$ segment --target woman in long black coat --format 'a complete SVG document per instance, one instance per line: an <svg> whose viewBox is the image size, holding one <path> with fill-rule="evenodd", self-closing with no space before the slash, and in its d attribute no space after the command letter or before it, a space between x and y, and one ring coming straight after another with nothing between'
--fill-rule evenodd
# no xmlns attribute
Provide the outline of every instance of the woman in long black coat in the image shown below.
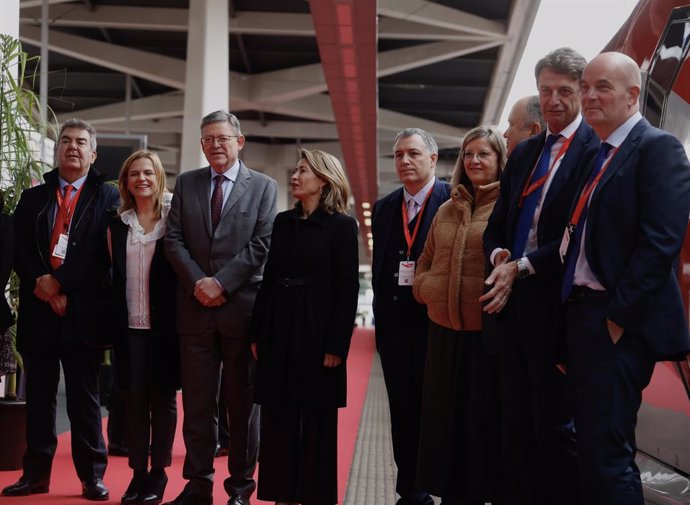
<svg viewBox="0 0 690 505"><path fill-rule="evenodd" d="M116 370L118 386L125 391L126 440L133 477L121 500L123 504L142 503L152 505L161 503L168 478L164 469L171 464L172 450L177 418L176 391L179 387L179 346L175 326L175 308L176 276L164 254L163 243L171 197L167 191L165 173L159 158L155 153L142 150L134 153L124 163L119 179L121 206L108 224L113 272L113 319L115 349L117 354ZM149 473L149 446L151 469Z"/></svg>
<svg viewBox="0 0 690 505"><path fill-rule="evenodd" d="M252 321L252 349L257 360L256 400L262 407L258 498L279 503L291 503L331 505L337 503L337 409L346 405L346 363L356 312L358 292L358 238L356 221L345 213L348 205L349 187L341 165L336 158L325 152L300 150L300 159L290 181L292 195L298 200L295 208L277 215L263 281L254 309Z"/></svg>

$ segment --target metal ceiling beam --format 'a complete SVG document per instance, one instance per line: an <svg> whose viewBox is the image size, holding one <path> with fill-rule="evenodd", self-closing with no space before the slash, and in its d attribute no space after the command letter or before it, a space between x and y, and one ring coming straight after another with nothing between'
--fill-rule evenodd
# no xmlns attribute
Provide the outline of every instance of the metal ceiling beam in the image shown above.
<svg viewBox="0 0 690 505"><path fill-rule="evenodd" d="M489 39L493 40L497 35L481 35L469 34L452 29L439 28L439 27L403 19L389 18L382 15L379 18L378 30L379 28L379 39L410 40L415 40L432 41L436 40L447 41L480 41Z"/></svg>
<svg viewBox="0 0 690 505"><path fill-rule="evenodd" d="M188 9L172 8L137 7L101 5L92 11L83 6L65 5L56 5L50 9L51 25L61 27L98 28L185 32L188 27ZM282 13L278 16L271 16L263 12L237 12L236 17L229 19L229 29L231 33L274 36L290 36L313 37L315 33L310 14ZM21 8L20 23L36 23L40 21L40 8Z"/></svg>
<svg viewBox="0 0 690 505"><path fill-rule="evenodd" d="M161 55L111 44L54 30L51 30L49 36L49 49L54 52L124 73L150 80L173 88L184 89L185 61ZM20 30L20 39L24 42L41 47L40 29L27 25L21 25Z"/></svg>
<svg viewBox="0 0 690 505"><path fill-rule="evenodd" d="M28 8L33 7L39 7L43 4L43 0L20 0L20 9ZM57 4L66 3L74 0L48 0L49 5L53 5Z"/></svg>
<svg viewBox="0 0 690 505"><path fill-rule="evenodd" d="M491 82L487 90L487 100L485 101L482 119L483 124L498 124L510 90L510 85L514 80L517 69L515 62L519 60L524 51L541 0L515 0L507 31L507 38L512 43L503 45L496 63Z"/></svg>
<svg viewBox="0 0 690 505"><path fill-rule="evenodd" d="M49 37L49 49L58 53L103 67L178 89L184 90L185 61L175 58L130 48L51 30ZM230 71L230 77L233 99L240 104L246 100L248 85L246 75ZM40 29L24 24L20 29L20 39L24 42L39 46L41 45Z"/></svg>
<svg viewBox="0 0 690 505"><path fill-rule="evenodd" d="M241 120L242 131L244 135L255 137L278 138L293 138L329 140L338 140L338 134L336 126L332 123L296 121L268 121L263 126L260 120ZM133 133L169 133L180 134L182 126L182 118L167 118L160 120L145 120L131 121L129 127ZM125 131L127 124L123 121L115 121L101 124L102 128L115 132Z"/></svg>
<svg viewBox="0 0 690 505"><path fill-rule="evenodd" d="M463 56L502 45L506 40L502 37L498 40L492 40L480 42L437 42L378 53L378 74L379 78Z"/></svg>
<svg viewBox="0 0 690 505"><path fill-rule="evenodd" d="M279 103L325 92L329 89L325 79L322 64L319 63L259 74L248 77L250 93L249 101L255 103ZM505 38L501 37L497 39L468 42L436 42L382 52L378 52L378 78L383 77L496 47L505 43ZM330 56L326 54L321 54L322 58Z"/></svg>
<svg viewBox="0 0 690 505"><path fill-rule="evenodd" d="M500 22L487 19L435 3L423 0L379 0L378 13L389 17L406 20L446 29L488 36L499 36L505 34L505 25Z"/></svg>
<svg viewBox="0 0 690 505"><path fill-rule="evenodd" d="M92 11L83 6L65 5L53 5L50 11L51 25L55 27L75 27L80 28L183 32L187 30L188 10L176 8L137 7L101 5ZM229 20L230 32L234 34L249 35L306 37L315 36L311 14L283 13L278 16L268 16L262 12L237 12L235 17ZM496 34L486 35L469 34L454 27L450 29L404 19L387 17L382 15L379 21L379 39L388 39L464 41L492 39ZM19 21L24 24L36 24L40 22L40 7L21 8Z"/></svg>

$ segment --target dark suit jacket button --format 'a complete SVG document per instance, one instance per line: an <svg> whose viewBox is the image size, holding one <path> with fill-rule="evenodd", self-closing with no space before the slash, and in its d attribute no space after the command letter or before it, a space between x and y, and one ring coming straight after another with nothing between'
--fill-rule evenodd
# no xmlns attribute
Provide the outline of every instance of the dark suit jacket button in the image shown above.
<svg viewBox="0 0 690 505"><path fill-rule="evenodd" d="M398 297L397 296L393 296L393 301L397 301L398 299Z"/></svg>
<svg viewBox="0 0 690 505"><path fill-rule="evenodd" d="M393 274L393 275L396 279L399 275L397 272Z"/></svg>

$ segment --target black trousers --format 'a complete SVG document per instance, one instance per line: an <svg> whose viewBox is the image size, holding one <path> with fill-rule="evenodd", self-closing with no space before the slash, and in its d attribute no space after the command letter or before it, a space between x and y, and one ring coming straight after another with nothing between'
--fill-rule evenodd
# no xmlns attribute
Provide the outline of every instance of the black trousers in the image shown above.
<svg viewBox="0 0 690 505"><path fill-rule="evenodd" d="M555 365L555 353L556 339L553 319L549 309L550 302L532 277L516 282L509 309L510 322L500 327L503 334L501 352L499 353L501 398L501 437L504 487L503 492L505 504L580 504L577 469L577 445L573 416L573 395L566 376Z"/></svg>
<svg viewBox="0 0 690 505"><path fill-rule="evenodd" d="M103 477L107 464L106 449L103 436L98 386L98 373L104 350L89 347L82 343L60 343L22 352L26 373L27 401L27 449L23 459L24 475L32 479L50 478L53 459L57 445L56 422L56 398L60 375L60 364L63 369L65 380L67 412L71 429L71 453L77 474L81 482Z"/></svg>
<svg viewBox="0 0 690 505"><path fill-rule="evenodd" d="M396 482L396 492L411 503L423 503L429 494L417 488L416 476L422 397L428 330L428 322L423 324L389 326L376 328L378 346L390 407L393 452L398 471Z"/></svg>
<svg viewBox="0 0 690 505"><path fill-rule="evenodd" d="M129 354L128 387L125 395L126 407L126 441L129 452L129 466L136 470L146 470L148 466L150 448L152 468L161 468L171 466L172 450L177 419L176 391L174 389L164 390L157 386L152 376L153 362L157 355L150 330L142 330L130 329L127 336L127 342Z"/></svg>
<svg viewBox="0 0 690 505"><path fill-rule="evenodd" d="M635 329L626 329L618 342L614 344L609 335L606 323L606 307L608 300L601 298L590 298L567 303L568 375L574 386L576 395L575 420L578 437L578 458L583 504L590 505L604 503L611 505L643 505L644 501L639 470L635 462L636 447L635 428L643 390L649 383L655 364L650 350Z"/></svg>
<svg viewBox="0 0 690 505"><path fill-rule="evenodd" d="M269 408L263 405L261 419L258 496L260 500L299 503L303 505L333 505L337 503L337 427L338 413L337 408L327 409L300 409L294 406Z"/></svg>
<svg viewBox="0 0 690 505"><path fill-rule="evenodd" d="M181 353L182 395L184 412L183 433L186 448L183 475L189 481L185 489L194 494L211 497L213 489L214 461L217 437L219 380L223 381L225 405L227 409L230 444L228 460L229 477L224 481L225 490L230 495L250 496L257 487L253 477L255 471L258 452L260 408L254 404L254 386L255 364L248 340L222 335L213 328L209 328L204 333L180 336Z"/></svg>

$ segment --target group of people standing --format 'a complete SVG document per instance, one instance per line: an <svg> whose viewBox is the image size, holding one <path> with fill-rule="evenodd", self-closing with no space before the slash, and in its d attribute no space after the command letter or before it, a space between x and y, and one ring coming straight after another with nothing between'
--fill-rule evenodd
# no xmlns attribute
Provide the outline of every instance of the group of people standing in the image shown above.
<svg viewBox="0 0 690 505"><path fill-rule="evenodd" d="M394 455L397 466L397 505L432 505L432 495L441 496L443 505L476 504L571 504L644 505L636 454L635 427L642 394L657 361L683 358L690 348L676 268L690 209L690 164L681 143L672 135L651 126L639 113L641 80L638 65L622 53L602 53L589 62L570 48L559 48L545 55L534 67L538 96L521 99L511 111L506 145L495 127L478 126L464 136L450 185L434 177L439 148L427 132L413 128L402 131L394 142L394 158L402 187L375 203L373 215L373 277L376 335L390 406ZM534 110L538 104L544 125Z"/></svg>
<svg viewBox="0 0 690 505"><path fill-rule="evenodd" d="M45 175L45 183L24 191L13 218L15 235L14 266L21 280L17 343L24 359L27 382L27 443L21 479L1 491L4 496L25 496L49 492L52 463L56 448L55 403L61 364L64 371L73 460L85 499L101 501L111 496L103 481L108 459L102 433L97 374L106 347L114 344L118 358L117 381L125 393L126 435L132 478L121 499L122 504L158 504L163 501L177 420L177 391L181 385L184 412L183 433L186 448L183 475L189 482L170 505L212 505L214 458L216 452L219 390L227 410L230 446L225 484L229 505L248 505L257 486L253 476L260 453L258 497L284 504L336 504L337 409L346 403L346 362L356 311L359 282L357 222L347 214L351 189L339 160L324 151L302 149L289 183L297 206L276 216L277 182L245 166L238 156L245 142L236 116L219 110L202 118L201 147L210 166L179 174L173 194L167 192L165 172L156 153L138 150L124 162L116 190L92 166L96 158L96 132L88 123L74 118L61 126L56 147L57 168Z"/></svg>
<svg viewBox="0 0 690 505"><path fill-rule="evenodd" d="M535 69L538 97L525 99L511 112L507 146L496 127L478 126L464 136L450 185L434 177L439 147L426 131L409 127L396 136L393 155L402 187L374 204L372 220L375 333L390 405L398 505L431 505L435 494L446 504L583 504L643 505L640 475L635 463L635 424L643 387L649 382L655 362L684 356L690 345L675 268L690 210L690 165L681 144L671 135L652 127L639 113L640 73L634 61L621 53L603 53L588 63L575 51L561 47L541 58ZM57 168L45 175L45 183L24 191L14 216L15 268L20 278L18 341L27 374L27 447L22 478L2 491L6 497L48 492L55 447L55 397L62 364L72 433L72 456L86 500L108 500L109 492L103 481L107 460L100 419L97 376L104 346L115 344L119 360L118 383L126 391L127 439L132 479L120 501L127 503L162 503L177 419L176 390L182 386L185 488L170 505L212 505L219 390L227 409L230 446L225 487L231 505L248 505L257 485L253 476L259 458L258 498L279 504L328 505L336 504L337 409L346 403L346 363L359 292L357 222L347 215L350 191L341 163L327 152L302 150L289 184L297 205L276 216L277 182L245 166L238 156L245 142L236 116L217 110L201 120L201 147L210 166L180 174L170 196L160 160L153 152L137 151L124 162L117 190L91 167L96 158L96 131L82 120L64 122L56 146ZM535 117L535 105L543 115L543 126Z"/></svg>

